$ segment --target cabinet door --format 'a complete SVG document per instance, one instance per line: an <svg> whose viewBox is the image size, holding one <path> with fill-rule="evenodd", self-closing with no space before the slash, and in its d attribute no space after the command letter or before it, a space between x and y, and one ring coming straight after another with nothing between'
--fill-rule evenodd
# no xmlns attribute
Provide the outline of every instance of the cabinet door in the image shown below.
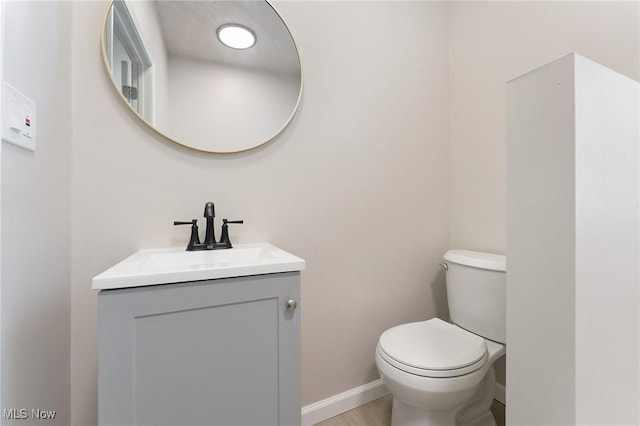
<svg viewBox="0 0 640 426"><path fill-rule="evenodd" d="M299 311L286 309L288 299L299 300L299 272L287 273L103 291L99 295L99 425L300 425L300 368Z"/></svg>

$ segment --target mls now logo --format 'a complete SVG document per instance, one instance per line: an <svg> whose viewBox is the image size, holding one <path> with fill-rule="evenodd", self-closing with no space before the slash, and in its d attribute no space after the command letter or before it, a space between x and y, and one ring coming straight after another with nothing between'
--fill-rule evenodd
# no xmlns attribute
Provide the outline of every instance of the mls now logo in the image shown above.
<svg viewBox="0 0 640 426"><path fill-rule="evenodd" d="M17 408L13 408L9 409L3 409L4 418L8 420L17 420L30 419L47 420L54 419L56 415L56 411L52 410L31 409L31 410L24 408L19 409Z"/></svg>

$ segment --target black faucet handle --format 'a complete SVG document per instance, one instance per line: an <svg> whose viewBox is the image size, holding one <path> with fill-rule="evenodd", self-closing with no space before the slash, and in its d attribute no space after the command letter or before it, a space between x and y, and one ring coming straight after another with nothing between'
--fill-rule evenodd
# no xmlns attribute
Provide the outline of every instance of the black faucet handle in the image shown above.
<svg viewBox="0 0 640 426"><path fill-rule="evenodd" d="M179 225L194 225L197 223L197 219L193 219L190 221L174 221L174 226Z"/></svg>
<svg viewBox="0 0 640 426"><path fill-rule="evenodd" d="M174 221L174 226L179 225L191 225L191 233L190 240L187 246L186 251L193 251L195 246L200 244L199 233L197 223L197 219L193 219L190 221Z"/></svg>
<svg viewBox="0 0 640 426"><path fill-rule="evenodd" d="M231 242L229 238L228 229L228 224L242 224L245 222L242 220L233 220L223 219L223 222L221 234L220 244L224 244L227 248L232 248L232 246Z"/></svg>

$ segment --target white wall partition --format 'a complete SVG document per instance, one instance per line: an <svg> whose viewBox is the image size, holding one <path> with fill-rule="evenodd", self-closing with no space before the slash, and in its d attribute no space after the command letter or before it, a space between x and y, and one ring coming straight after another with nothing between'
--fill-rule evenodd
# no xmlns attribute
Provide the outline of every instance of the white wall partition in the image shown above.
<svg viewBox="0 0 640 426"><path fill-rule="evenodd" d="M638 424L640 420L640 334L639 297L640 267L639 154L640 84L578 55L570 55L507 83L507 252L509 257L508 294L507 424L518 425L602 425Z"/></svg>
<svg viewBox="0 0 640 426"><path fill-rule="evenodd" d="M2 88L3 77L4 35L4 16L3 12L4 6L4 2L0 0L0 101L3 95ZM0 255L0 403L2 400L2 341L2 278L2 271L1 252ZM1 150L0 148L0 189L1 187ZM1 213L2 209L1 204L1 193L0 196L0 225L1 223ZM2 113L0 110L0 128L2 128ZM2 419L0 416L0 425L4 424ZM1 226L0 228L0 242L1 240Z"/></svg>

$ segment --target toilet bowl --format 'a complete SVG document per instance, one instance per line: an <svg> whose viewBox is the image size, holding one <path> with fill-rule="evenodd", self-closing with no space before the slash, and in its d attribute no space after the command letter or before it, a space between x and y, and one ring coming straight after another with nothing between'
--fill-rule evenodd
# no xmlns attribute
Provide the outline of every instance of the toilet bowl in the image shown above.
<svg viewBox="0 0 640 426"><path fill-rule="evenodd" d="M505 353L505 346L483 338L437 318L425 321L401 325L388 330L381 336L376 352L376 364L386 386L394 396L392 425L436 425L479 424L468 420L464 423L456 422L456 415L460 414L462 408L471 409L466 407L487 375L494 361ZM487 401L474 401L476 405L480 402L485 402L486 410L477 407L475 411L483 414L490 409L493 398L492 392ZM492 372L483 386L493 388L495 382Z"/></svg>
<svg viewBox="0 0 640 426"><path fill-rule="evenodd" d="M495 393L495 376L492 364L506 352L506 345L454 324L433 317L429 320L400 325L387 330L380 336L375 355L376 365L385 385L393 395L392 416L392 426L451 426L455 425L494 426L495 422L490 410ZM447 274L448 293L452 294L448 303L456 305L452 312L466 312L458 316L466 325L477 326L492 337L505 340L504 307L501 312L501 288L506 293L504 274L506 268L504 256L465 251L449 251L445 255ZM473 315L485 309L490 311L479 319ZM475 291L486 295L480 302ZM470 280L477 285L473 288L467 286ZM478 289L478 283L482 287L488 287L490 291Z"/></svg>

